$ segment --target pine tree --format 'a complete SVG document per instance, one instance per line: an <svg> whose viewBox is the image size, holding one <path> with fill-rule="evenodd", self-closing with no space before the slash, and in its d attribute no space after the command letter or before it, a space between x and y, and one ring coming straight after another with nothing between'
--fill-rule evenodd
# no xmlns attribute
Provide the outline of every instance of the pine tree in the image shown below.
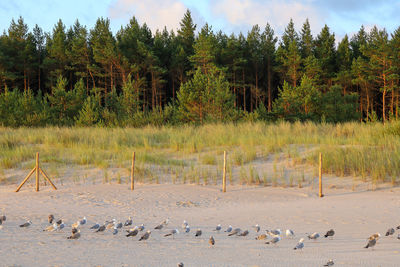
<svg viewBox="0 0 400 267"><path fill-rule="evenodd" d="M276 61L275 57L276 49L275 49L278 38L274 36L274 31L268 22L261 37L262 39L262 48L263 56L265 64L267 80L267 94L268 102L267 106L268 108L268 112L272 112L272 85L274 78L274 70L276 66Z"/></svg>

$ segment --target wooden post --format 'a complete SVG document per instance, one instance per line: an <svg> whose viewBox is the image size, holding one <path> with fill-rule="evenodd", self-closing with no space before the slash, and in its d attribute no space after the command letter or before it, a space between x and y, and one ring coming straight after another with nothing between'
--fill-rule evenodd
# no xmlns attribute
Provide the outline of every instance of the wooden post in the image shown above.
<svg viewBox="0 0 400 267"><path fill-rule="evenodd" d="M134 190L134 172L135 156L135 152L133 152L132 158L131 173L131 190Z"/></svg>
<svg viewBox="0 0 400 267"><path fill-rule="evenodd" d="M222 191L225 192L226 192L226 151L224 151L224 158L223 173L223 187Z"/></svg>
<svg viewBox="0 0 400 267"><path fill-rule="evenodd" d="M320 151L319 156L319 196L320 198L324 196L322 192L322 154Z"/></svg>
<svg viewBox="0 0 400 267"><path fill-rule="evenodd" d="M35 166L25 178L21 184L18 187L15 192L19 192L19 191L21 188L31 176L35 171L36 173L36 182L35 180L36 187L36 191L39 191L39 173L43 173L42 174L46 180L50 183L55 190L57 190L56 186L53 184L48 176L40 166L39 163L39 154L37 151L36 156L36 162Z"/></svg>
<svg viewBox="0 0 400 267"><path fill-rule="evenodd" d="M36 155L36 168L35 166L36 172L36 191L39 191L39 168L40 170L39 163L39 152L37 152Z"/></svg>

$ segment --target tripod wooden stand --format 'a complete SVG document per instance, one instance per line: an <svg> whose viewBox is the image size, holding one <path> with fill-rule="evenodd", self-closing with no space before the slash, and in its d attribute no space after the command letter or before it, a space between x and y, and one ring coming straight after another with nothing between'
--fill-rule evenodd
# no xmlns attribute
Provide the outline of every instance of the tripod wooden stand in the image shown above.
<svg viewBox="0 0 400 267"><path fill-rule="evenodd" d="M43 175L46 180L50 183L55 190L57 190L56 186L52 183L50 179L44 171L39 165L39 154L37 151L36 156L36 165L30 172L23 181L18 187L15 192L18 192L21 188L34 172L36 172L36 191L39 191L39 172Z"/></svg>

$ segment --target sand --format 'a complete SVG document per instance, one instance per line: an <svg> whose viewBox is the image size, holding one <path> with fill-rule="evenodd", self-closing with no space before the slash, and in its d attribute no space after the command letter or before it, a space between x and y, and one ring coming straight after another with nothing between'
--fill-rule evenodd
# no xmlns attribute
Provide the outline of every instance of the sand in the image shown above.
<svg viewBox="0 0 400 267"><path fill-rule="evenodd" d="M71 183L62 185L56 192L49 187L42 187L40 192L35 192L29 187L23 187L19 193L15 193L15 185L0 186L0 213L7 214L7 220L0 231L0 266L176 266L179 261L188 266L323 266L329 259L333 259L336 266L398 266L400 261L400 242L397 238L399 231L390 237L383 237L387 229L399 225L400 188L389 188L372 191L353 192L345 189L326 189L324 198L319 199L312 188L290 188L247 186L228 186L228 192L222 194L219 187L211 186L160 184L137 185L134 192L128 191L128 186L115 184L75 185ZM127 238L121 232L114 236L109 230L103 233L94 233L88 228L96 222L100 223L113 218L123 222L131 215L136 226L144 222L146 229L153 230L148 242L138 242L139 237ZM263 232L267 229L293 229L296 235L294 239L283 238L277 245L266 245L265 241L255 240L256 234L251 226L259 223ZM318 232L322 235L331 228L337 232L332 239L322 237L315 241L305 239L305 248L301 251L292 250L298 240L308 234ZM63 218L67 225L61 232L43 232L49 214L54 214L56 218ZM230 224L235 228L248 229L251 233L245 237L229 237L223 232L219 233L212 231L218 223L225 229ZM67 240L73 223L85 215L89 223L81 227L81 238L77 240ZM174 238L162 236L171 229L180 228L183 220L187 220L191 228L189 235L181 233ZM373 250L364 248L367 237L378 231L383 235ZM166 228L160 231L152 229L167 217L171 220ZM29 219L34 223L30 228L22 229L17 226ZM203 236L195 238L194 233L197 228L203 229ZM207 243L211 234L217 243L212 247Z"/></svg>

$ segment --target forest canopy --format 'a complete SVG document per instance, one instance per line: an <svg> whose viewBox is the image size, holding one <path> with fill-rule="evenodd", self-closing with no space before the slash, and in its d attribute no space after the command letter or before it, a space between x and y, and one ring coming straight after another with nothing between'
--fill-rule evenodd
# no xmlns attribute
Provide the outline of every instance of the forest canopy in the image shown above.
<svg viewBox="0 0 400 267"><path fill-rule="evenodd" d="M392 33L373 27L369 32L362 26L354 36L344 36L339 42L326 24L317 36L312 35L308 18L303 24L300 31L296 31L293 21L289 22L279 39L268 22L263 30L256 24L247 33L227 34L221 31L216 32L207 24L200 28L194 23L190 11L187 9L176 32L163 29L152 33L146 23L141 25L134 17L114 35L110 28L110 19L99 18L91 30L77 21L68 29L60 19L54 26L52 32L44 32L37 24L31 31L21 16L17 21L12 20L7 30L0 37L0 125L13 127L54 125L61 126L130 126L137 127L149 124L160 125L169 124L219 122L247 120L325 121L334 123L356 120L360 121L397 120L399 115L400 33L400 26Z"/></svg>

